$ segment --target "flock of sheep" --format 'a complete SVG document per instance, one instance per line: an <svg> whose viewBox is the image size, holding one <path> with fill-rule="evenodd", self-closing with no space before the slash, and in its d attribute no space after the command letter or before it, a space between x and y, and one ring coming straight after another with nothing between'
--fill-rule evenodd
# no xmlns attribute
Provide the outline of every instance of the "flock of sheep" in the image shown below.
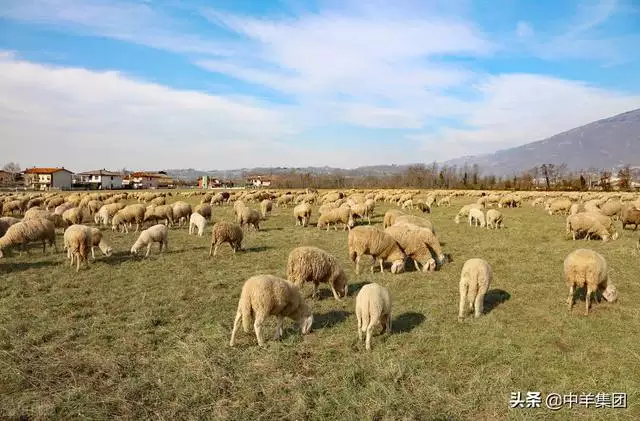
<svg viewBox="0 0 640 421"><path fill-rule="evenodd" d="M152 245L157 243L161 252L168 247L169 227L189 227L189 234L203 235L216 206L233 205L235 221L218 221L211 229L210 256L216 256L220 245L228 242L234 253L241 249L245 230L260 230L260 222L268 217L274 207L285 208L292 206L295 225L304 228L309 226L314 206L318 206L317 228L347 231L348 255L359 275L362 256L373 257L372 274L378 266L382 272L388 262L392 274L401 274L410 260L419 272L440 270L452 258L443 252L435 227L427 216L435 206L449 206L455 196L473 202L462 207L454 218L457 224L465 218L471 227L504 228L504 216L500 208L519 207L526 202L549 213L566 215L566 234L574 238L614 240L618 237L615 221L620 221L623 228L640 224L640 200L632 194L564 193L499 193L488 195L478 192L432 192L402 190L323 192L307 190L300 192L265 191L207 192L196 191L177 193L151 192L107 193L40 193L6 194L0 196L0 259L7 247L38 243L56 248L56 229L64 229L63 240L69 264L79 270L82 263L89 265L89 251L93 260L97 246L107 258L114 252L102 234L105 228L126 233L130 230L141 231L129 252L136 254L146 247L145 257L149 256ZM262 325L269 315L277 318L275 339L281 338L283 317L291 318L299 324L303 334L310 333L314 315L300 292L304 283L313 283L313 299L318 297L319 284L327 283L337 301L348 295L348 279L337 258L325 250L309 245L291 250L287 262L287 279L266 275L257 275L246 280L242 288L230 341L233 347L241 321L245 332L250 330L252 320L258 344L263 347ZM589 312L592 294L597 292L610 303L617 300L617 289L609 280L606 258L593 250L578 249L568 255L564 262L564 278L569 291L568 306L573 307L575 289L584 287L586 294L585 315ZM370 350L373 331L379 326L390 332L392 299L388 289L376 283L370 283L361 288L356 298L356 313L359 336ZM483 302L492 280L492 268L485 259L474 258L464 262L459 283L459 320L472 313L479 318L483 312ZM376 205L383 202L398 206L385 212L382 228L370 224ZM183 200L171 200L175 195L202 196L195 207ZM407 214L407 210L421 210L423 216ZM251 203L259 204L259 209L250 208Z"/></svg>

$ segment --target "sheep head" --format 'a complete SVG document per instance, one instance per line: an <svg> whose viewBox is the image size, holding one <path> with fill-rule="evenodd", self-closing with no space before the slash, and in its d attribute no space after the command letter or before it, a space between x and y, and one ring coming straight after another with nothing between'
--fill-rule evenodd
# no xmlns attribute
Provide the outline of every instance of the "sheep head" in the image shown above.
<svg viewBox="0 0 640 421"><path fill-rule="evenodd" d="M394 261L391 267L391 273L394 274L399 274L404 272L405 270L405 266L404 259L402 260L398 260Z"/></svg>
<svg viewBox="0 0 640 421"><path fill-rule="evenodd" d="M301 333L304 335L310 333L313 322L313 315L309 306L305 303L303 303L300 308L298 320L298 324L300 325Z"/></svg>
<svg viewBox="0 0 640 421"><path fill-rule="evenodd" d="M617 289L613 284L609 284L606 288L602 294L602 295L607 301L612 303L617 301L618 296L617 293Z"/></svg>

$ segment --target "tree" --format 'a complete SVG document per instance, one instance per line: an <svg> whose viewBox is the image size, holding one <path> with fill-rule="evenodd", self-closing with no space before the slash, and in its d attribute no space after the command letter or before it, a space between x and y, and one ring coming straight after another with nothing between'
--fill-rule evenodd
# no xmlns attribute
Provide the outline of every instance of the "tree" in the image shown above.
<svg viewBox="0 0 640 421"><path fill-rule="evenodd" d="M611 184L610 180L611 176L611 172L605 170L601 172L600 182L601 186L604 191L610 191L611 189Z"/></svg>
<svg viewBox="0 0 640 421"><path fill-rule="evenodd" d="M618 171L619 185L618 183L620 190L622 190L629 191L631 187L632 177L631 170L629 165L627 165L622 168Z"/></svg>
<svg viewBox="0 0 640 421"><path fill-rule="evenodd" d="M11 174L13 182L14 181L16 181L18 177L18 175L21 171L21 168L19 164L14 162L8 162L3 168L3 170L10 174Z"/></svg>
<svg viewBox="0 0 640 421"><path fill-rule="evenodd" d="M552 180L556 185L556 180L558 173L556 166L553 164L544 164L540 166L540 171L545 180L546 186L546 190L550 190Z"/></svg>
<svg viewBox="0 0 640 421"><path fill-rule="evenodd" d="M582 175L580 175L580 189L583 191L587 190L586 189L586 180L584 176Z"/></svg>
<svg viewBox="0 0 640 421"><path fill-rule="evenodd" d="M463 177L463 186L466 187L467 187L468 183L468 175L467 171L465 171Z"/></svg>

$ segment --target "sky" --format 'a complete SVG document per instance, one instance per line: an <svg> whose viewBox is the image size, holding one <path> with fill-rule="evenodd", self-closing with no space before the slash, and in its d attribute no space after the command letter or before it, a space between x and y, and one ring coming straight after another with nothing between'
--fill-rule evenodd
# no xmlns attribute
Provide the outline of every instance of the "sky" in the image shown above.
<svg viewBox="0 0 640 421"><path fill-rule="evenodd" d="M263 166L332 166L352 169L359 166L440 161L522 145L592 121L640 107L640 0L393 0L0 0L0 165L13 160L23 166L64 166L76 172L100 168L157 170L170 168L229 169Z"/></svg>

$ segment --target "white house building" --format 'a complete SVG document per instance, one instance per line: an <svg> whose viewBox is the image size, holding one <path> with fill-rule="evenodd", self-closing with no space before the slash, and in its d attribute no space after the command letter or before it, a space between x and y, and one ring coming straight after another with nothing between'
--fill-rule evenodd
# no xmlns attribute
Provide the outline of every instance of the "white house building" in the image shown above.
<svg viewBox="0 0 640 421"><path fill-rule="evenodd" d="M72 172L64 168L53 168L49 167L45 168L39 168L34 167L24 170L24 177L25 187L36 190L45 190L54 189L69 190L72 186Z"/></svg>
<svg viewBox="0 0 640 421"><path fill-rule="evenodd" d="M123 186L123 177L121 173L114 172L101 169L102 170L89 171L78 174L79 182L81 183L88 184L92 187L98 189L121 189Z"/></svg>

